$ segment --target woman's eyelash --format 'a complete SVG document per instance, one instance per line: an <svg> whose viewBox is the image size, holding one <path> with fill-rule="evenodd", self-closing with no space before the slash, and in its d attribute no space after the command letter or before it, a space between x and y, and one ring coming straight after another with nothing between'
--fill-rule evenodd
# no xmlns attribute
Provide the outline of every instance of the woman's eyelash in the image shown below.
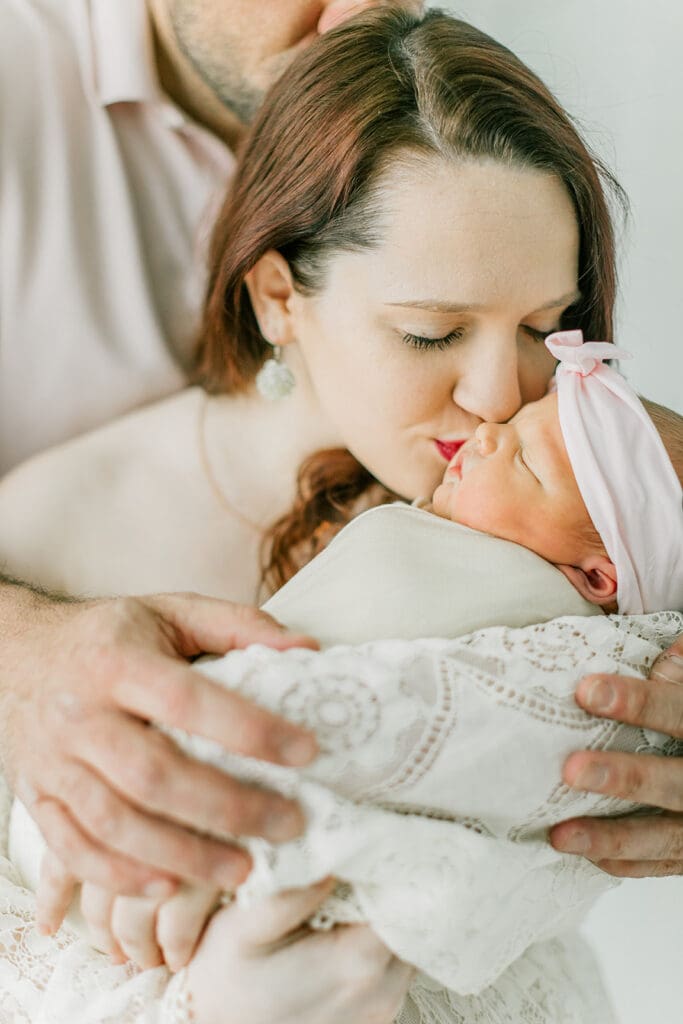
<svg viewBox="0 0 683 1024"><path fill-rule="evenodd" d="M543 331L524 325L523 328L527 333L531 334L536 341L544 343L547 338L556 331L560 329L559 327L547 331Z"/></svg>
<svg viewBox="0 0 683 1024"><path fill-rule="evenodd" d="M463 337L464 333L464 329L457 329L440 338L430 338L407 333L402 336L405 343L414 348L421 349L429 349L444 350Z"/></svg>

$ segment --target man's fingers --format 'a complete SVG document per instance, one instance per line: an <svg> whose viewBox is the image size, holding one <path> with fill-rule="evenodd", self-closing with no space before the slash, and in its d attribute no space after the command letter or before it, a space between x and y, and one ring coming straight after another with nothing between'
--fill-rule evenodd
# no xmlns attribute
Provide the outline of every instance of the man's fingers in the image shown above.
<svg viewBox="0 0 683 1024"><path fill-rule="evenodd" d="M274 947L285 942L288 936L302 926L333 890L335 883L333 879L326 879L316 885L303 889L289 890L267 898L259 903L248 908L230 907L231 914L240 915L238 932L240 944L243 949L250 949L256 952L273 951Z"/></svg>
<svg viewBox="0 0 683 1024"><path fill-rule="evenodd" d="M653 671L655 675L649 680L611 675L590 676L581 681L576 692L577 702L587 711L599 716L613 718L619 721L662 732L683 739L683 686L672 680L674 655L669 655L667 660L659 659Z"/></svg>
<svg viewBox="0 0 683 1024"><path fill-rule="evenodd" d="M179 663L175 665L160 657L152 655L140 656L136 661L135 670L119 676L113 687L113 696L117 704L135 716L212 739L229 751L288 766L300 767L310 762L317 752L316 739L307 731L261 708L235 693L230 692L199 673Z"/></svg>
<svg viewBox="0 0 683 1024"><path fill-rule="evenodd" d="M31 805L31 813L38 824L47 843L62 861L68 863L74 875L83 880L89 880L103 888L122 893L152 895L170 895L175 889L174 879L162 878L143 865L104 849L87 835L76 823L67 809L56 800L48 797L40 797Z"/></svg>
<svg viewBox="0 0 683 1024"><path fill-rule="evenodd" d="M683 812L683 758L670 758L652 755L609 752L581 751L570 755L563 768L563 781L573 788L614 796L636 803L640 803L676 812Z"/></svg>
<svg viewBox="0 0 683 1024"><path fill-rule="evenodd" d="M563 852L580 854L599 864L621 861L625 863L638 862L683 862L683 815L669 814L665 815L630 816L614 819L579 818L563 822L551 829L550 838L553 846Z"/></svg>
<svg viewBox="0 0 683 1024"><path fill-rule="evenodd" d="M256 608L196 594L171 594L145 599L148 605L160 613L164 622L176 632L173 641L176 651L185 658L193 657L203 653L220 655L236 648L241 648L257 643L283 650L298 647L317 649L318 643L308 635L291 633L270 615Z"/></svg>
<svg viewBox="0 0 683 1024"><path fill-rule="evenodd" d="M241 835L260 836L274 842L290 840L302 833L306 820L298 805L276 793L242 783L210 765L189 758L178 749L171 739L131 718L113 713L94 716L90 728L78 737L78 756L140 809L179 824L222 838ZM102 827L110 832L117 831L118 843L110 843L118 848L125 839L118 814L107 815L103 807L90 798L91 814L102 818ZM100 791L103 799L119 810L126 804L124 800ZM70 806L80 806L72 802L79 794L70 791L68 801ZM115 715L119 719L114 726L111 720ZM151 827L151 821L145 819L145 827ZM223 878L223 887L232 888ZM197 877L188 871L186 877Z"/></svg>
<svg viewBox="0 0 683 1024"><path fill-rule="evenodd" d="M251 859L245 851L235 846L185 829L171 821L145 814L104 783L97 773L73 762L61 768L57 782L61 796L69 806L74 808L72 819L79 830L97 844L103 855L106 850L132 861L138 860L157 869L159 875L179 876L210 882L231 890L244 881L251 867ZM102 885L100 879L79 873L80 877ZM115 885L105 885L118 892L122 891ZM133 789L129 779L124 777Z"/></svg>
<svg viewBox="0 0 683 1024"><path fill-rule="evenodd" d="M39 884L36 895L36 923L39 931L43 934L53 934L59 929L73 897L77 884L77 880L51 851L47 850L43 856L41 864Z"/></svg>
<svg viewBox="0 0 683 1024"><path fill-rule="evenodd" d="M650 673L650 678L656 680L675 684L683 687L683 638L674 646L660 655L656 661Z"/></svg>
<svg viewBox="0 0 683 1024"><path fill-rule="evenodd" d="M596 865L606 872L616 877L627 878L661 877L683 875L683 861L606 861L598 861Z"/></svg>

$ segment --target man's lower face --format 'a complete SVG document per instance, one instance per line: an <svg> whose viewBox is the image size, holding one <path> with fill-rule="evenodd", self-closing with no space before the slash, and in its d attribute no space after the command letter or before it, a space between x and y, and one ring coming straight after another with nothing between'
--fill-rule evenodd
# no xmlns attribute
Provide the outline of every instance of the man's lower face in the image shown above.
<svg viewBox="0 0 683 1024"><path fill-rule="evenodd" d="M336 27L355 15L373 8L392 6L419 13L424 6L421 0L272 0L260 4L252 0L168 0L172 23L181 49L199 74L217 96L246 124L254 117L267 90L301 49L310 44L321 33Z"/></svg>

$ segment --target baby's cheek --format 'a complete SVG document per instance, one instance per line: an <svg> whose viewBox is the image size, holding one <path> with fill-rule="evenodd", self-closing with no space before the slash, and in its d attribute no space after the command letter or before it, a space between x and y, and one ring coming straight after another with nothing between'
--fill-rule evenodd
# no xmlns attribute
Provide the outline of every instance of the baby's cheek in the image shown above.
<svg viewBox="0 0 683 1024"><path fill-rule="evenodd" d="M449 506L449 499L452 495L453 488L449 485L441 483L436 489L433 495L432 502L432 511L437 515L446 518L452 518L451 512Z"/></svg>

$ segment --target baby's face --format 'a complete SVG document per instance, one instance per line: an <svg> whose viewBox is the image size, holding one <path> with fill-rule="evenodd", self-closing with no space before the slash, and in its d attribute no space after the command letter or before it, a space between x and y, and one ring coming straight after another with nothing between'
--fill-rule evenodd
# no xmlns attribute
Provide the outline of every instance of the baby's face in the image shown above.
<svg viewBox="0 0 683 1024"><path fill-rule="evenodd" d="M482 423L449 464L442 482L433 494L433 511L442 517L523 545L555 564L576 565L583 551L585 532L590 526L590 520L574 477L560 428L557 395L551 394L536 402L526 405L506 424Z"/></svg>

